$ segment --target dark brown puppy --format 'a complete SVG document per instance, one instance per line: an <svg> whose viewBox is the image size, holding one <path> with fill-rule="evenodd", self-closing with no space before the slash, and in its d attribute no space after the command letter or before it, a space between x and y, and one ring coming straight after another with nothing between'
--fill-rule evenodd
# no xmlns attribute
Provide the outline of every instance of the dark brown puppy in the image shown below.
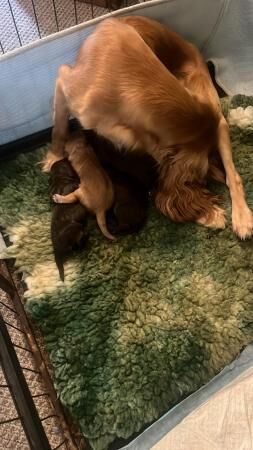
<svg viewBox="0 0 253 450"><path fill-rule="evenodd" d="M58 268L61 280L64 281L64 260L71 252L84 248L86 242L88 238L88 234L85 228L88 213L86 208L79 203L67 204L57 204L52 202L51 236L54 252L56 264ZM49 187L50 199L55 194L60 194L65 195L74 191L78 188L80 179L67 159L63 159L54 163L51 169L50 174Z"/></svg>
<svg viewBox="0 0 253 450"><path fill-rule="evenodd" d="M112 208L108 211L106 217L108 230L114 235L120 235L131 234L138 231L145 223L147 217L148 203L148 190L144 188L141 184L132 177L121 172L111 166L104 166L106 171L110 177L114 187L114 203Z"/></svg>
<svg viewBox="0 0 253 450"><path fill-rule="evenodd" d="M123 149L120 151L108 140L98 135L92 130L83 130L86 140L93 148L101 164L107 169L111 167L123 174L130 177L130 181L134 178L141 186L148 191L153 190L157 182L158 176L157 164L153 157L144 152L128 152Z"/></svg>
<svg viewBox="0 0 253 450"><path fill-rule="evenodd" d="M93 148L100 162L110 177L114 187L114 193L115 197L113 207L107 212L107 227L113 235L129 234L136 232L144 225L147 215L149 193L155 187L157 176L156 163L152 157L144 153L118 151L112 143L90 130L85 130L84 133L87 141Z"/></svg>

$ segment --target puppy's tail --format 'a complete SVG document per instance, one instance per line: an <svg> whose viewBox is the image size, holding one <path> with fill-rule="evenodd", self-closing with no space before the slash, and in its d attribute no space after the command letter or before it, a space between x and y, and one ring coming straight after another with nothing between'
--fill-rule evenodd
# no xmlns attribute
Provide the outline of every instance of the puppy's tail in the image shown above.
<svg viewBox="0 0 253 450"><path fill-rule="evenodd" d="M64 268L63 261L60 255L55 254L55 260L57 268L59 272L60 279L64 282Z"/></svg>
<svg viewBox="0 0 253 450"><path fill-rule="evenodd" d="M108 231L106 223L105 211L103 211L96 214L96 216L97 222L100 229L103 235L107 238L111 240L115 240L115 237Z"/></svg>

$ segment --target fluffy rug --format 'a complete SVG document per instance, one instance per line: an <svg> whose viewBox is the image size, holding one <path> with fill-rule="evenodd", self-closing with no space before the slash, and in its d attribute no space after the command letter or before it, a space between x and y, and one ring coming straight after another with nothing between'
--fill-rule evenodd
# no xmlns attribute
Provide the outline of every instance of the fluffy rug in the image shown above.
<svg viewBox="0 0 253 450"><path fill-rule="evenodd" d="M98 230L94 221L90 221L91 235L87 250L75 256L66 265L66 283L60 283L53 258L50 237L50 210L47 189L47 176L41 173L36 163L41 157L42 149L34 153L22 155L15 160L1 164L0 193L0 207L1 225L5 228L13 243L7 254L16 257L16 265L23 273L28 288L26 308L41 328L55 373L55 387L62 402L79 422L82 431L96 450L104 450L115 437L127 437L158 417L175 404L208 381L237 355L253 338L253 240L240 242L231 231L229 195L224 185L211 187L222 195L228 214L228 224L224 231L214 231L192 224L174 224L151 208L147 225L139 234L118 239L114 244L106 241ZM253 209L253 98L237 96L224 102L224 109L230 121L235 160L244 180L249 204Z"/></svg>

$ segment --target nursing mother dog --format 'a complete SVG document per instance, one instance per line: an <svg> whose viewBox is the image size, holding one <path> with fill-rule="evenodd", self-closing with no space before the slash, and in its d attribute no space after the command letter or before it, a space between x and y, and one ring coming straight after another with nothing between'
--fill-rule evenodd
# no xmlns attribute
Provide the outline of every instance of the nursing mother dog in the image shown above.
<svg viewBox="0 0 253 450"><path fill-rule="evenodd" d="M73 66L65 65L60 67L55 89L54 114L54 125L51 148L44 162L44 169L49 170L51 164L64 156L64 148L68 133L68 121L70 114L77 118L85 129L92 129L112 142L116 146L132 151L142 150L150 154L156 160L159 171L159 180L155 194L155 202L160 211L175 221L194 221L207 226L217 228L225 227L225 212L217 203L217 197L207 190L205 186L208 173L217 179L225 179L229 189L232 203L232 224L234 232L242 239L252 236L253 228L253 217L245 199L243 184L233 162L228 126L222 114L219 99L213 85L204 61L197 48L169 29L152 20L140 17L109 18L101 23L81 46L76 62ZM225 177L212 161L216 151L224 165Z"/></svg>

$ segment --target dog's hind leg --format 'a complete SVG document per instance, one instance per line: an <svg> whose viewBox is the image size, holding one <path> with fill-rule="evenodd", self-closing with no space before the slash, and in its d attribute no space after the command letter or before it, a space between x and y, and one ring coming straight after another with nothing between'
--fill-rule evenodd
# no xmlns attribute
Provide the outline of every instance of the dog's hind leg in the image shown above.
<svg viewBox="0 0 253 450"><path fill-rule="evenodd" d="M163 164L160 168L160 173L158 186L155 195L155 203L158 209L174 221L179 222L184 222L188 221L200 223L206 226L216 228L225 228L225 217L224 210L218 207L218 198L205 188L205 180L207 175L209 163L208 156L198 151L190 153L187 149L181 149L172 157L165 159Z"/></svg>

